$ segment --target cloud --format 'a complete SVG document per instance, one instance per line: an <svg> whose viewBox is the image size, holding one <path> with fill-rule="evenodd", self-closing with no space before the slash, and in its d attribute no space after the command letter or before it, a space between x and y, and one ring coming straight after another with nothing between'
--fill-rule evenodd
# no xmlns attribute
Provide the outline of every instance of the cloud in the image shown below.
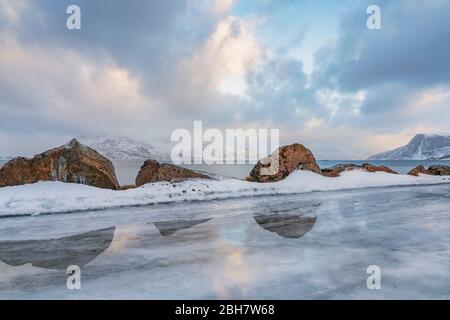
<svg viewBox="0 0 450 320"><path fill-rule="evenodd" d="M204 109L213 107L222 98L216 87L229 76L242 75L258 50L256 43L252 41L248 25L243 21L227 16L234 2L215 3L196 1L135 1L131 4L124 1L91 1L81 0L77 2L82 11L82 30L70 31L65 27L66 8L72 1L20 1L1 0L2 9L0 13L0 114L1 132L9 135L27 133L31 134L48 133L59 135L77 134L88 131L111 132L146 137L168 135L172 129L195 118L195 113L189 114L189 108L201 114ZM190 119L178 116L184 108Z"/></svg>
<svg viewBox="0 0 450 320"><path fill-rule="evenodd" d="M70 31L65 27L66 7L74 2L67 0L0 0L0 154L8 152L15 135L21 144L25 135L45 137L53 143L51 136L68 136L91 131L128 135L140 138L168 136L173 129L180 127L191 128L193 120L203 120L206 126L237 128L264 127L280 128L285 142L301 141L313 145L328 158L341 157L344 151L353 156L367 155L391 146L389 141L401 142L416 130L448 131L450 92L450 41L449 1L426 2L413 0L377 1L382 11L382 30L371 31L366 28L366 8L372 1L337 4L326 1L316 5L294 1L268 1L255 5L236 0L215 1L195 0L156 1L136 0L129 2L118 0L77 0L82 12L82 30ZM328 29L315 30L325 23L333 27L338 15L332 16L335 9L342 13L335 42L329 42ZM307 18L310 13L314 21L299 22L297 11ZM311 48L315 48L322 43L312 62ZM235 11L236 6L248 13L239 16ZM320 18L323 13L323 23L311 23Z"/></svg>
<svg viewBox="0 0 450 320"><path fill-rule="evenodd" d="M307 120L311 117L323 113L323 108L316 101L313 91L308 88L308 79L303 70L303 63L298 59L275 56L267 59L262 63L251 70L246 79L248 87L246 93L248 99L245 109L245 117L250 120L260 119L265 120L270 119L275 122L288 122L295 121L299 124Z"/></svg>
<svg viewBox="0 0 450 320"><path fill-rule="evenodd" d="M0 88L1 96L0 111L2 115L0 122L3 130L28 132L39 131L44 127L49 130L53 129L62 132L73 132L83 128L109 126L113 124L119 127L125 118L134 121L133 115L143 112L144 105L149 111L149 98L144 99L139 92L139 82L130 75L126 69L121 68L110 61L106 61L102 64L94 64L74 52L63 52L56 50L36 48L32 50L23 48L13 41L0 45Z"/></svg>
<svg viewBox="0 0 450 320"><path fill-rule="evenodd" d="M212 7L214 12L218 14L226 13L230 12L230 11L235 3L238 1L236 0L215 0Z"/></svg>
<svg viewBox="0 0 450 320"><path fill-rule="evenodd" d="M96 1L82 0L76 2L81 7L82 29L78 31L69 31L64 24L67 18L66 9L74 1L64 0L59 1L45 0L27 1L18 14L18 19L11 21L8 28L15 36L22 45L56 47L78 52L86 56L92 61L101 61L106 57L113 59L118 64L134 73L145 81L145 92L158 92L158 86L165 84L168 79L164 77L171 74L173 59L194 49L208 34L214 23L213 17L209 18L206 13L202 15L201 9L194 6L188 6L189 2L179 0L169 1L150 1L136 0L131 4L125 1L117 0L100 0ZM188 23L191 15L198 15L199 19L194 23ZM202 31L197 33L194 29L201 26Z"/></svg>
<svg viewBox="0 0 450 320"><path fill-rule="evenodd" d="M167 96L172 105L176 106L178 112L184 111L178 109L201 109L205 113L223 107L221 93L228 94L233 92L227 91L225 84L231 85L241 81L246 75L260 60L263 54L263 50L251 33L253 25L250 21L246 21L235 17L228 17L220 20L211 34L193 55L180 59L172 92L168 92Z"/></svg>
<svg viewBox="0 0 450 320"><path fill-rule="evenodd" d="M448 60L450 53L450 43L447 39L450 31L450 23L447 12L450 12L450 1L428 2L406 1L378 1L382 15L382 30L369 31L365 25L365 8L370 2L363 1L345 14L342 18L337 43L322 48L316 55L317 68L313 75L315 88L326 88L343 93L351 93L364 92L364 98L354 116L350 119L356 126L369 128L374 132L397 132L424 122L436 121L433 116L414 108L415 101L426 92L440 88L445 91L450 87L450 64ZM439 109L445 117L450 117L450 111Z"/></svg>

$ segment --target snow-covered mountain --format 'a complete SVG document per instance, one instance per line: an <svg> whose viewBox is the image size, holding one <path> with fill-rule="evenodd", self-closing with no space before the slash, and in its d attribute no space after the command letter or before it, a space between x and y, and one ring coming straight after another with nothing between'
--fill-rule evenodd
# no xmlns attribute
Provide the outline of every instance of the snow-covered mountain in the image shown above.
<svg viewBox="0 0 450 320"><path fill-rule="evenodd" d="M367 160L428 160L443 159L450 160L450 136L444 135L435 135L417 134L407 145L393 150L371 156Z"/></svg>
<svg viewBox="0 0 450 320"><path fill-rule="evenodd" d="M162 162L170 162L170 151L169 144L159 139L155 144L150 144L145 142L132 139L124 136L118 137L114 137L101 134L91 134L78 137L77 139L82 143L96 150L111 160L119 160L123 161L136 160L140 161L150 159L156 160Z"/></svg>
<svg viewBox="0 0 450 320"><path fill-rule="evenodd" d="M111 160L128 161L132 161L136 160L140 161L150 159L156 160L160 162L171 162L171 151L174 144L173 142L165 141L161 139L157 140L153 140L149 143L132 139L124 136L116 137L100 134L88 134L77 138L80 142L96 150ZM223 156L232 159L236 159L236 151L223 146ZM214 158L209 158L206 156L204 160L214 161ZM211 143L203 142L203 148L204 148ZM195 150L193 147L190 153L195 154ZM204 151L201 149L196 151L201 154ZM247 153L242 156L247 159ZM245 151L248 152L247 148Z"/></svg>

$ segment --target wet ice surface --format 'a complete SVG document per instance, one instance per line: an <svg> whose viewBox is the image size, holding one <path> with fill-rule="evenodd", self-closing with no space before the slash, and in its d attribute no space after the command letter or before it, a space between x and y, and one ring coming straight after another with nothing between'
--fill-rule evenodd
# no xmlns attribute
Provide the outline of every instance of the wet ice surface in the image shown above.
<svg viewBox="0 0 450 320"><path fill-rule="evenodd" d="M378 188L279 196L271 196L173 204L94 212L0 219L0 298L45 298L68 299L95 298L178 299L299 299L375 299L384 298L407 299L450 298L450 185ZM65 267L77 263L81 268L81 290L67 290ZM381 290L368 290L366 284L367 278L366 269L369 265L378 265L381 269Z"/></svg>

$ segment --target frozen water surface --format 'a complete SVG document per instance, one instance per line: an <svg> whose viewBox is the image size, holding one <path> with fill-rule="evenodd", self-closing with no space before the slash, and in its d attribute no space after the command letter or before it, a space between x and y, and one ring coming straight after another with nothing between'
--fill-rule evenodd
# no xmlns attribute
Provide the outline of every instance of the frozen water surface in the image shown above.
<svg viewBox="0 0 450 320"><path fill-rule="evenodd" d="M95 298L180 299L300 299L378 299L383 298L406 299L450 299L450 185L424 186L371 188L355 190L316 192L293 195L280 195L194 202L187 202L110 210L24 217L0 218L0 299L21 298L32 299L45 298L68 299ZM81 290L67 290L65 268L74 264L81 266ZM371 264L381 267L381 290L368 290L366 284L368 275L366 270Z"/></svg>

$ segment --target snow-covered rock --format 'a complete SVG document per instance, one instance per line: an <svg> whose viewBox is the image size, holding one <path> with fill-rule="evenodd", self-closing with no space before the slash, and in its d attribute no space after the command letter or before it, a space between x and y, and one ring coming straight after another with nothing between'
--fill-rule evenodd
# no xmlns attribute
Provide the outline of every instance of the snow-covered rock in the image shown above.
<svg viewBox="0 0 450 320"><path fill-rule="evenodd" d="M82 144L77 139L72 139L70 143L44 152L36 155L32 158L18 157L11 160L5 164L0 168L0 187L13 186L34 183L40 181L58 181L70 183L78 183L101 188L114 189L118 189L119 185L116 177L114 167L111 161L96 151Z"/></svg>
<svg viewBox="0 0 450 320"><path fill-rule="evenodd" d="M114 137L101 134L92 134L79 137L78 140L82 143L96 150L111 160L118 160L122 161L135 160L143 160L152 159L161 162L170 162L170 151L169 144L162 141L152 144L122 136L120 137Z"/></svg>
<svg viewBox="0 0 450 320"><path fill-rule="evenodd" d="M371 156L367 160L434 160L438 159L441 160L450 159L450 136L418 134L405 146L389 151Z"/></svg>
<svg viewBox="0 0 450 320"><path fill-rule="evenodd" d="M282 180L295 170L299 169L312 171L321 175L322 172L316 161L316 160L312 152L301 144L296 143L278 148L277 153L270 154L272 155L258 162L251 171L248 180L250 181L266 183L269 182L273 182ZM265 174L261 171L265 168L266 172L269 165L274 169L276 169L274 174ZM278 169L274 162L279 164Z"/></svg>

